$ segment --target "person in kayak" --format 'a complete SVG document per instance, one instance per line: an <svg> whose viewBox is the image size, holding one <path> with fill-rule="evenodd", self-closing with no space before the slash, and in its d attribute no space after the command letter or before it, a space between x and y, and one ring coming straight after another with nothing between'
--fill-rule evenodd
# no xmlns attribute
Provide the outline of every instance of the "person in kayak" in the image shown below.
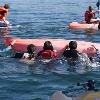
<svg viewBox="0 0 100 100"><path fill-rule="evenodd" d="M99 10L94 11L92 7L93 6L89 6L87 11L86 11L84 15L85 19L85 21L87 24L96 23L100 21L100 19L95 17L95 15L98 11L99 13Z"/></svg>
<svg viewBox="0 0 100 100"><path fill-rule="evenodd" d="M8 4L3 5L5 6L0 6L0 12L5 11L6 11L5 17L7 18L8 16L8 11L10 7ZM2 16L1 13L0 16Z"/></svg>
<svg viewBox="0 0 100 100"><path fill-rule="evenodd" d="M0 25L1 26L8 26L9 24L9 22L5 19L8 17L8 13L9 5L7 4L5 4L4 7L0 7L0 20L1 24L5 24L4 25Z"/></svg>
<svg viewBox="0 0 100 100"><path fill-rule="evenodd" d="M58 58L58 53L54 50L51 42L49 41L45 41L43 48L43 50L38 53L37 56L38 57L39 57L43 59L53 59L51 58L55 59Z"/></svg>

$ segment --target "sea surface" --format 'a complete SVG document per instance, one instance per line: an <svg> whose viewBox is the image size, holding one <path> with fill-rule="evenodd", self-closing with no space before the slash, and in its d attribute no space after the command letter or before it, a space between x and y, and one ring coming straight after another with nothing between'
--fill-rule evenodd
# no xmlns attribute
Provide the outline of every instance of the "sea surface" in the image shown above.
<svg viewBox="0 0 100 100"><path fill-rule="evenodd" d="M7 29L1 29L0 32L0 49L6 48L3 46L5 38L9 37L32 38L55 38L66 39L81 40L100 43L100 31L94 31L72 30L68 29L68 25L70 22L77 21L83 21L84 19L84 13L88 6L88 5L92 5L95 9L97 9L96 4L97 0L2 0L0 3L1 7L2 6L6 3L10 5L9 13L9 17L7 19L12 25L14 27ZM46 64L32 64L31 67L29 63L25 63L21 61L7 57L5 53L4 55L6 57L1 57L0 60L0 100L50 100L51 95L56 91L59 90L66 91L67 96L68 95L76 95L83 91L84 91L82 87L80 88L76 86L77 82L84 82L90 79L92 79L96 81L96 86L99 90L100 86L100 70L98 67L98 70L88 71L84 73L66 73L66 69L62 63L58 62L58 64L51 64L50 67L59 66L60 71L54 70L52 70L52 68L48 69Z"/></svg>

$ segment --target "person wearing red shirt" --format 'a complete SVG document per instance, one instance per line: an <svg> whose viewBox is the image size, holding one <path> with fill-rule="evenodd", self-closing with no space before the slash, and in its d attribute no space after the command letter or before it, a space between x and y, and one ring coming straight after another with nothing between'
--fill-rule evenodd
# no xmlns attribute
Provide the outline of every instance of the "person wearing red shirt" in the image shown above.
<svg viewBox="0 0 100 100"><path fill-rule="evenodd" d="M43 50L38 53L37 56L42 58L43 59L53 59L51 58L55 59L58 58L58 53L54 51L56 50L53 49L52 43L49 41L45 41L43 48Z"/></svg>
<svg viewBox="0 0 100 100"><path fill-rule="evenodd" d="M87 11L86 11L84 15L85 19L85 21L87 24L96 23L100 21L100 19L95 17L95 15L98 11L99 13L99 10L94 11L92 7L93 6L89 6Z"/></svg>

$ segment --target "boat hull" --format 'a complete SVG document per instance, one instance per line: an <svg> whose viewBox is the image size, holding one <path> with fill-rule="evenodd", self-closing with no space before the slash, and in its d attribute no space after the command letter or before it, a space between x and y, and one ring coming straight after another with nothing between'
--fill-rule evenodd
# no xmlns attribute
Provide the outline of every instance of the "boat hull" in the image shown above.
<svg viewBox="0 0 100 100"><path fill-rule="evenodd" d="M42 38L36 39L28 39L14 38L7 38L5 41L5 45L6 47L9 46L12 41L16 41L12 48L14 51L21 52L27 52L27 46L30 44L34 44L36 47L36 51L38 52L43 49L44 42L47 41L51 41L52 44L55 50L57 50L59 52L63 52L66 46L67 45L68 45L70 41L71 41L73 40L58 39L42 39L44 38L40 39ZM98 49L100 50L100 44L98 43L94 43L82 41L77 41L78 47L77 45L77 49L80 53L95 54L96 53L96 49L91 45L93 45Z"/></svg>
<svg viewBox="0 0 100 100"><path fill-rule="evenodd" d="M83 30L90 29L98 30L98 24L89 24L76 22L73 22L69 24L69 28L72 29L80 30L83 29Z"/></svg>
<svg viewBox="0 0 100 100"><path fill-rule="evenodd" d="M52 96L51 99L52 100L100 100L100 92L87 92L80 96L76 97L69 97L64 94L60 91L55 92Z"/></svg>

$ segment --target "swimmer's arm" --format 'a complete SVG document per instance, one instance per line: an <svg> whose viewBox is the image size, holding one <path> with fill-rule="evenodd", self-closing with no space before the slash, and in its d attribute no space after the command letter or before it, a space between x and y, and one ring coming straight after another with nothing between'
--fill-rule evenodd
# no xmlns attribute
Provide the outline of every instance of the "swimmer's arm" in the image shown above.
<svg viewBox="0 0 100 100"><path fill-rule="evenodd" d="M11 50L13 45L15 44L16 40L12 41L8 47L0 51L1 52L6 52Z"/></svg>
<svg viewBox="0 0 100 100"><path fill-rule="evenodd" d="M96 49L96 54L100 54L100 49L98 49L93 45L90 46L94 47L95 51Z"/></svg>
<svg viewBox="0 0 100 100"><path fill-rule="evenodd" d="M100 12L100 10L97 10L92 13L95 13Z"/></svg>
<svg viewBox="0 0 100 100"><path fill-rule="evenodd" d="M10 25L8 21L6 21L5 17L3 17L3 21L5 25L6 26Z"/></svg>
<svg viewBox="0 0 100 100"><path fill-rule="evenodd" d="M5 17L3 17L3 20L5 24L6 22Z"/></svg>
<svg viewBox="0 0 100 100"><path fill-rule="evenodd" d="M0 50L0 52L7 52L11 50L12 49L12 45L10 44L8 47L2 50Z"/></svg>
<svg viewBox="0 0 100 100"><path fill-rule="evenodd" d="M100 10L96 10L96 12L100 12Z"/></svg>

